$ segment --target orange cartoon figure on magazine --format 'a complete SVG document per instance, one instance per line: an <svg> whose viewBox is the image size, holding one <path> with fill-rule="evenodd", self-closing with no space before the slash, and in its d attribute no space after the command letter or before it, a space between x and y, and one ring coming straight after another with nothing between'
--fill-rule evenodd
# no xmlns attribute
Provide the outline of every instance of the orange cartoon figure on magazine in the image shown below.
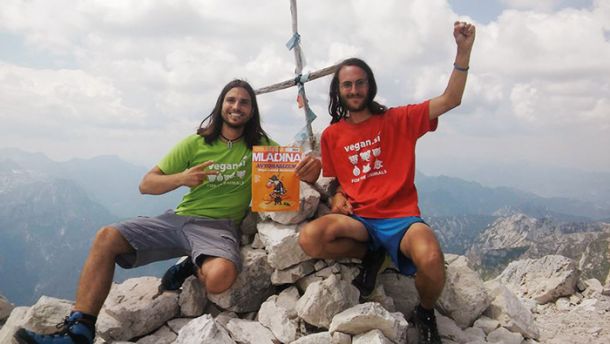
<svg viewBox="0 0 610 344"><path fill-rule="evenodd" d="M267 182L266 187L272 189L269 195L271 199L269 202L273 201L275 205L281 205L283 199L287 192L282 182L276 175L272 175Z"/></svg>

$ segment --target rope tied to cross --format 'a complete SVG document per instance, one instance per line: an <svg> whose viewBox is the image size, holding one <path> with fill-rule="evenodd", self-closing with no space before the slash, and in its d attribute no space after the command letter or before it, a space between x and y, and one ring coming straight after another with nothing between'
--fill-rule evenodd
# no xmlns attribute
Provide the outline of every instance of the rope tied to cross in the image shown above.
<svg viewBox="0 0 610 344"><path fill-rule="evenodd" d="M295 77L288 80L255 90L257 95L297 86L298 92L297 101L298 107L304 109L306 124L295 136L295 140L306 145L309 150L313 150L316 144L311 123L317 118L310 106L305 90L305 83L333 73L337 70L338 64L331 66L309 73L302 73L304 57L301 47L301 36L298 32L297 9L296 0L290 0L290 5L292 20L292 36L286 44L287 50L294 50L295 58Z"/></svg>

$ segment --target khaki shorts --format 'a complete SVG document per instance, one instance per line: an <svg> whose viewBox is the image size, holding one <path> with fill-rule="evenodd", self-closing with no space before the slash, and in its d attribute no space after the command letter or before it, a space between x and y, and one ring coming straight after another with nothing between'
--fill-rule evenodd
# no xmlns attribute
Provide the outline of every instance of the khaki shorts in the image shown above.
<svg viewBox="0 0 610 344"><path fill-rule="evenodd" d="M122 268L132 268L163 260L184 256L190 256L196 262L200 256L210 256L226 258L234 263L237 269L241 271L241 259L239 246L239 232L232 220L224 219L214 219L203 217L178 215L171 209L158 217L139 217L110 225L118 230L135 250L135 253L122 255L115 260Z"/></svg>

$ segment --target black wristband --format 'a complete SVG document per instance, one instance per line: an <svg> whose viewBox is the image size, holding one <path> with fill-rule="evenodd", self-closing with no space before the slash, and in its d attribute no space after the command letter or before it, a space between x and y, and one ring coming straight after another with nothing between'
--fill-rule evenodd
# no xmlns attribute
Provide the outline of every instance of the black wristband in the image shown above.
<svg viewBox="0 0 610 344"><path fill-rule="evenodd" d="M455 62L453 65L456 70L463 72L468 72L469 68L469 66L465 67L462 67L458 65Z"/></svg>

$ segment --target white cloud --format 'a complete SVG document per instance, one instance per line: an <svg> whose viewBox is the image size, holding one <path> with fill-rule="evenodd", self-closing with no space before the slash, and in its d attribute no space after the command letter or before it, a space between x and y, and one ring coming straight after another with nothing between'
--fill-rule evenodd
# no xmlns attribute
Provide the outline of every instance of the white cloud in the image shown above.
<svg viewBox="0 0 610 344"><path fill-rule="evenodd" d="M130 109L121 103L121 91L116 89L106 80L93 77L81 71L61 70L34 70L1 64L0 69L0 102L6 105L5 110L1 115L7 119L6 123L10 124L12 120L29 125L49 125L53 131L60 129L68 123L79 125L107 127L129 126L142 121L143 114L135 109Z"/></svg>
<svg viewBox="0 0 610 344"><path fill-rule="evenodd" d="M196 127L203 116L210 111L222 86L233 77L246 78L257 88L293 77L294 55L284 47L291 35L289 1L237 1L205 0L176 1L164 0L76 1L6 0L0 6L0 31L25 42L20 48L40 62L35 66L17 58L0 60L0 117L2 121L0 146L22 146L60 158L101 154L117 154L149 165L158 160L173 143ZM543 152L555 145L538 143L541 136L548 142L561 142L560 136L569 133L581 150L610 143L610 91L610 42L610 2L597 0L589 6L569 7L566 1L504 1L506 8L499 17L485 25L477 23L477 37L471 63L471 71L462 106L443 117L440 131L421 145L422 154L456 156L470 152L490 160L499 153L533 159L561 159L563 152ZM391 107L440 95L445 87L455 53L451 24L458 19L469 19L453 13L446 0L386 1L374 5L364 0L342 1L298 0L299 28L307 64L305 71L319 69L351 56L363 57L373 68L379 85L379 99ZM302 110L295 108L296 90L291 89L259 97L265 127L280 143L288 143L304 125ZM313 124L318 131L327 126L328 77L306 84L307 95L319 118ZM591 165L610 171L610 160L600 149ZM525 146L538 147L522 151L509 143L517 140ZM83 141L94 131L97 141Z"/></svg>
<svg viewBox="0 0 610 344"><path fill-rule="evenodd" d="M540 93L538 89L530 84L518 84L513 87L510 97L512 104L513 111L517 117L529 122L535 121L536 119L535 105L541 102Z"/></svg>
<svg viewBox="0 0 610 344"><path fill-rule="evenodd" d="M510 99L514 117L526 126L533 124L567 128L598 126L598 120L610 121L610 111L599 110L607 103L609 82L605 75L610 75L610 44L604 37L604 23L597 14L600 8L593 11L567 9L551 14L528 12L506 11L497 21L484 28L479 28L479 34L474 66L479 63L485 75L501 76L502 88L506 93L502 96Z"/></svg>
<svg viewBox="0 0 610 344"><path fill-rule="evenodd" d="M560 2L559 0L539 0L535 1L523 0L501 0L507 7L522 10L547 11L549 11L556 7Z"/></svg>

